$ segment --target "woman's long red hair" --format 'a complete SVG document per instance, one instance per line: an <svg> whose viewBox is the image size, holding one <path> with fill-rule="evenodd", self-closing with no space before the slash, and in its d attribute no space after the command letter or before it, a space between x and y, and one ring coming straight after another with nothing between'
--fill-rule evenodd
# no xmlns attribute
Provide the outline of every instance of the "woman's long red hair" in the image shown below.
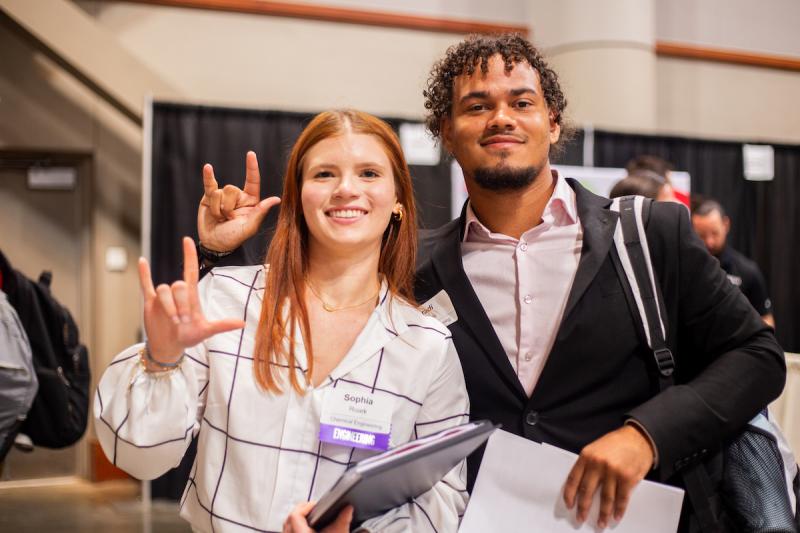
<svg viewBox="0 0 800 533"><path fill-rule="evenodd" d="M313 365L313 348L311 344L308 314L305 302L305 276L308 264L308 228L304 219L301 201L302 176L304 158L309 149L322 140L349 132L373 135L381 142L391 163L398 202L404 207L402 220L391 219L384 234L380 251L379 272L385 279L392 294L413 302L413 282L417 245L416 211L410 174L397 136L387 123L369 114L353 110L320 112L305 128L294 145L288 160L277 227L266 256L266 262L269 266L255 345L254 366L256 381L267 391L278 393L282 390L280 376L288 375L291 386L301 394L310 382ZM302 335L308 362L305 383L301 383L296 372L295 337L298 327Z"/></svg>

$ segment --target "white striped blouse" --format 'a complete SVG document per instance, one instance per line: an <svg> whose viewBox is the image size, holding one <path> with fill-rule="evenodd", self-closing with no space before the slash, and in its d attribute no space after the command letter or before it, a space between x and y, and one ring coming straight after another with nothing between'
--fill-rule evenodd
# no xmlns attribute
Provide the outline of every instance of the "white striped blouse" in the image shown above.
<svg viewBox="0 0 800 533"><path fill-rule="evenodd" d="M243 316L245 329L219 334L188 350L180 369L162 374L145 372L138 358L140 344L120 352L102 376L95 396L94 411L98 436L105 453L114 464L140 479L153 479L179 464L194 435L198 437L198 453L180 504L182 516L190 522L195 532L280 531L285 518L297 503L320 498L351 464L376 452L321 442L318 437L320 416L325 392L332 387L389 396L393 401L391 447L468 421L468 401L460 364L446 326L389 294L385 282L377 306L353 346L324 383L299 395L286 385L284 394L267 394L256 385L252 368L255 331L259 320L264 281L263 266L217 268L201 280L198 288L203 309L209 320ZM455 532L467 502L464 462L424 495L363 524L367 531L408 532ZM304 372L307 364L302 342L297 342L297 372Z"/></svg>

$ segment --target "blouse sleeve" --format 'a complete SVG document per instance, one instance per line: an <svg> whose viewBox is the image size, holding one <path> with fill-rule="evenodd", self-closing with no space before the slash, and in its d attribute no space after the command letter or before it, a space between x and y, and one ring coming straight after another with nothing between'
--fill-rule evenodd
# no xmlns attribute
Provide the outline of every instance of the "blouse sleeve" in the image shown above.
<svg viewBox="0 0 800 533"><path fill-rule="evenodd" d="M427 492L408 503L363 523L359 531L397 533L409 533L432 532L437 533L456 532L465 510L468 498L466 487L466 461L464 460ZM469 403L460 362L452 341L447 339L447 354L428 391L415 424L415 438L420 438L469 421Z"/></svg>
<svg viewBox="0 0 800 533"><path fill-rule="evenodd" d="M154 479L179 464L193 437L199 430L204 408L209 375L207 347L202 343L186 350L182 361L178 369L162 372L146 372L140 358L141 344L131 346L117 355L101 377L95 394L94 411L96 432L104 452L113 464L139 479ZM208 284L205 279L200 282L200 297L202 302Z"/></svg>

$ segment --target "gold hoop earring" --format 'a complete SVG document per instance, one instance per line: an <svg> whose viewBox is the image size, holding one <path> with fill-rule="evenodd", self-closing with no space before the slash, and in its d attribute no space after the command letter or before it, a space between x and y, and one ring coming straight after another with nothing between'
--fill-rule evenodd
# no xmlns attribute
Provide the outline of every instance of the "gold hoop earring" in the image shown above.
<svg viewBox="0 0 800 533"><path fill-rule="evenodd" d="M403 218L404 214L402 205L398 206L397 211L393 211L392 216L393 220L399 222L401 222Z"/></svg>

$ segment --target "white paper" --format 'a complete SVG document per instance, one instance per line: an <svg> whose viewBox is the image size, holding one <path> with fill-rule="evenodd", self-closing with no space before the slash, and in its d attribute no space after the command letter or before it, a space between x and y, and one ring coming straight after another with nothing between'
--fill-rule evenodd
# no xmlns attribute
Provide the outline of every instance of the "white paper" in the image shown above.
<svg viewBox="0 0 800 533"><path fill-rule="evenodd" d="M488 531L538 531L552 533L582 531L602 531L596 527L599 505L599 494L596 494L587 521L580 526L575 519L575 509L569 510L563 502L563 487L568 474L577 458L575 454L547 445L542 445L498 429L489 439L475 486L459 531L463 533L484 533ZM612 522L605 530L617 533L674 533L677 529L683 498L683 490L647 481L643 481L635 488L624 516L619 523Z"/></svg>
<svg viewBox="0 0 800 533"><path fill-rule="evenodd" d="M770 145L759 145L745 144L743 147L743 155L744 175L745 179L755 181L768 181L774 179L774 148Z"/></svg>

